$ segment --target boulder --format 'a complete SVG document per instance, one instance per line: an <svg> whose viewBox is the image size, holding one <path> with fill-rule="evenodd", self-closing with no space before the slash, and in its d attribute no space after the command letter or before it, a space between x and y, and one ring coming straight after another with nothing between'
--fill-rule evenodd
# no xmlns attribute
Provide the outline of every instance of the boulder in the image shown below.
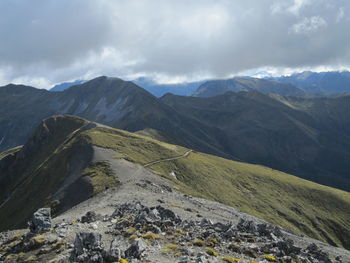
<svg viewBox="0 0 350 263"><path fill-rule="evenodd" d="M101 219L103 217L99 215L98 215L93 211L88 211L85 215L81 217L81 222L84 223L91 223Z"/></svg>
<svg viewBox="0 0 350 263"><path fill-rule="evenodd" d="M329 255L325 252L322 251L316 244L312 243L306 248L306 252L314 258L322 262L326 263L330 263L332 262L329 257Z"/></svg>
<svg viewBox="0 0 350 263"><path fill-rule="evenodd" d="M97 233L93 233L81 232L76 234L75 242L74 243L73 258L73 262L99 263L103 262L102 250L101 235Z"/></svg>
<svg viewBox="0 0 350 263"><path fill-rule="evenodd" d="M288 240L284 240L277 242L277 246L280 251L282 257L283 256L288 256L292 254L294 254L296 255L300 253L301 249L297 247L294 246L294 241L290 239L286 239Z"/></svg>
<svg viewBox="0 0 350 263"><path fill-rule="evenodd" d="M174 212L169 209L167 209L161 206L157 206L156 208L159 214L159 215L163 221L169 220L170 221L175 222L173 223L178 224L182 222L182 221Z"/></svg>
<svg viewBox="0 0 350 263"><path fill-rule="evenodd" d="M119 248L118 247L118 243L117 239L115 239L111 242L110 247L111 248L107 251L103 251L103 258L108 262L118 262L121 258L121 252Z"/></svg>
<svg viewBox="0 0 350 263"><path fill-rule="evenodd" d="M31 233L38 234L50 231L52 226L51 223L51 209L49 208L40 208L33 214L32 218L28 223L28 225Z"/></svg>
<svg viewBox="0 0 350 263"><path fill-rule="evenodd" d="M140 239L136 239L132 244L125 252L125 256L128 258L135 258L140 259L143 252L146 250L147 246L144 241Z"/></svg>
<svg viewBox="0 0 350 263"><path fill-rule="evenodd" d="M237 225L237 229L240 231L249 233L253 233L257 232L257 226L254 221L252 221L244 220L242 217Z"/></svg>

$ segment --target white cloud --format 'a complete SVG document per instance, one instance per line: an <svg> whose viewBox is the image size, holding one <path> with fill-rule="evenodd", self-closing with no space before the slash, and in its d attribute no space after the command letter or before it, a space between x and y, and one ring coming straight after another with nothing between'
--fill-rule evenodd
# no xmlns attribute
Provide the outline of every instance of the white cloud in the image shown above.
<svg viewBox="0 0 350 263"><path fill-rule="evenodd" d="M0 83L20 81L42 87L66 80L89 78L101 75L109 75L127 78L131 76L150 75L167 82L184 79L197 79L201 77L223 77L265 67L276 69L296 69L308 67L328 66L335 67L350 67L350 34L346 34L350 25L350 21L345 17L350 7L350 0L247 0L241 1L219 0L120 0L116 1L104 0L0 0Z"/></svg>
<svg viewBox="0 0 350 263"><path fill-rule="evenodd" d="M341 6L338 10L336 17L336 22L339 23L340 23L342 19L343 19L345 15L344 8L342 7Z"/></svg>
<svg viewBox="0 0 350 263"><path fill-rule="evenodd" d="M311 4L312 0L294 0L294 2L291 6L287 8L288 11L292 13L292 14L299 15L301 9Z"/></svg>
<svg viewBox="0 0 350 263"><path fill-rule="evenodd" d="M327 23L322 17L318 16L312 16L314 17L306 18L305 18L300 22L292 26L292 30L294 33L301 34L308 34L313 33L327 26Z"/></svg>

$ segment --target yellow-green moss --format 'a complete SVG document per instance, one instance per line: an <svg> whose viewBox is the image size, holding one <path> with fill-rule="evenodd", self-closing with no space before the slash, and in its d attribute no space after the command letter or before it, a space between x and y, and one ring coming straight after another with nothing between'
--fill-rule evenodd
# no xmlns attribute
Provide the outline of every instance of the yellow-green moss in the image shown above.
<svg viewBox="0 0 350 263"><path fill-rule="evenodd" d="M134 240L134 239L138 238L138 236L134 234L130 235L129 238L130 240Z"/></svg>
<svg viewBox="0 0 350 263"><path fill-rule="evenodd" d="M277 260L276 257L271 255L266 254L262 256L263 258L269 261L273 262Z"/></svg>
<svg viewBox="0 0 350 263"><path fill-rule="evenodd" d="M160 236L156 234L151 232L147 232L147 233L141 235L141 236L143 239L154 240L160 239Z"/></svg>
<svg viewBox="0 0 350 263"><path fill-rule="evenodd" d="M82 176L89 176L91 184L93 187L93 193L94 195L104 191L109 188L111 188L117 186L119 182L118 181L114 172L110 167L108 163L104 161L100 161L92 164L83 171Z"/></svg>
<svg viewBox="0 0 350 263"><path fill-rule="evenodd" d="M206 249L206 253L209 255L217 257L218 256L218 252L212 248L210 247Z"/></svg>
<svg viewBox="0 0 350 263"><path fill-rule="evenodd" d="M210 246L214 247L214 246L218 244L219 242L217 238L209 238L207 241L207 245Z"/></svg>
<svg viewBox="0 0 350 263"><path fill-rule="evenodd" d="M125 231L128 235L132 235L133 234L137 231L136 228L132 227L130 227Z"/></svg>
<svg viewBox="0 0 350 263"><path fill-rule="evenodd" d="M227 257L223 257L222 260L225 262L230 263L234 263L239 261L243 259L238 258L230 257L225 256Z"/></svg>
<svg viewBox="0 0 350 263"><path fill-rule="evenodd" d="M168 254L172 254L176 256L181 256L180 246L176 244L170 243L171 244L167 244L163 250L163 253Z"/></svg>
<svg viewBox="0 0 350 263"><path fill-rule="evenodd" d="M201 247L205 245L205 241L197 238L193 240L192 243L194 246L198 246Z"/></svg>
<svg viewBox="0 0 350 263"><path fill-rule="evenodd" d="M32 238L35 243L38 244L42 244L46 242L45 236L47 235L45 234L39 234Z"/></svg>
<svg viewBox="0 0 350 263"><path fill-rule="evenodd" d="M37 262L37 256L33 255L30 256L23 261L25 262Z"/></svg>

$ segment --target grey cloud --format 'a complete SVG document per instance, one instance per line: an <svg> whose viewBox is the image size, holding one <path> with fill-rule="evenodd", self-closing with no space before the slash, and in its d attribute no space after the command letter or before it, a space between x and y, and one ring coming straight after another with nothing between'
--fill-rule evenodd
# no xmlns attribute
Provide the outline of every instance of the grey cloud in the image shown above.
<svg viewBox="0 0 350 263"><path fill-rule="evenodd" d="M205 75L221 77L246 70L263 67L281 67L293 68L327 66L350 67L350 46L349 21L350 2L346 0L247 0L238 1L220 0L80 0L1 0L0 5L0 80L46 79L48 83L103 74L125 76L133 74L157 74L171 77Z"/></svg>

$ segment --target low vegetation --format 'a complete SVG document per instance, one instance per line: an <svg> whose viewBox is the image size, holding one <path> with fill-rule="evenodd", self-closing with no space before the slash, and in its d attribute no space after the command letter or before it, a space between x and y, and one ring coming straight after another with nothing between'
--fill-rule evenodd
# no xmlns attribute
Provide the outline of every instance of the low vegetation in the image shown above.
<svg viewBox="0 0 350 263"><path fill-rule="evenodd" d="M172 180L176 188L185 193L200 197L217 201L233 207L295 232L306 235L339 246L349 247L350 239L350 194L346 192L307 181L266 167L233 161L210 155L197 152L193 152L186 157L171 161L158 163L147 167L160 175ZM126 159L143 165L155 160L174 157L185 153L188 149L178 146L172 145L149 138L123 131L105 128L95 128L84 133L94 145L112 149L125 156ZM172 171L177 177L171 176Z"/></svg>
<svg viewBox="0 0 350 263"><path fill-rule="evenodd" d="M118 181L115 174L114 173L107 162L99 161L101 162L95 162L90 165L83 171L82 176L88 176L90 179L91 184L93 188L93 195L97 194L107 189L114 187L118 185Z"/></svg>

